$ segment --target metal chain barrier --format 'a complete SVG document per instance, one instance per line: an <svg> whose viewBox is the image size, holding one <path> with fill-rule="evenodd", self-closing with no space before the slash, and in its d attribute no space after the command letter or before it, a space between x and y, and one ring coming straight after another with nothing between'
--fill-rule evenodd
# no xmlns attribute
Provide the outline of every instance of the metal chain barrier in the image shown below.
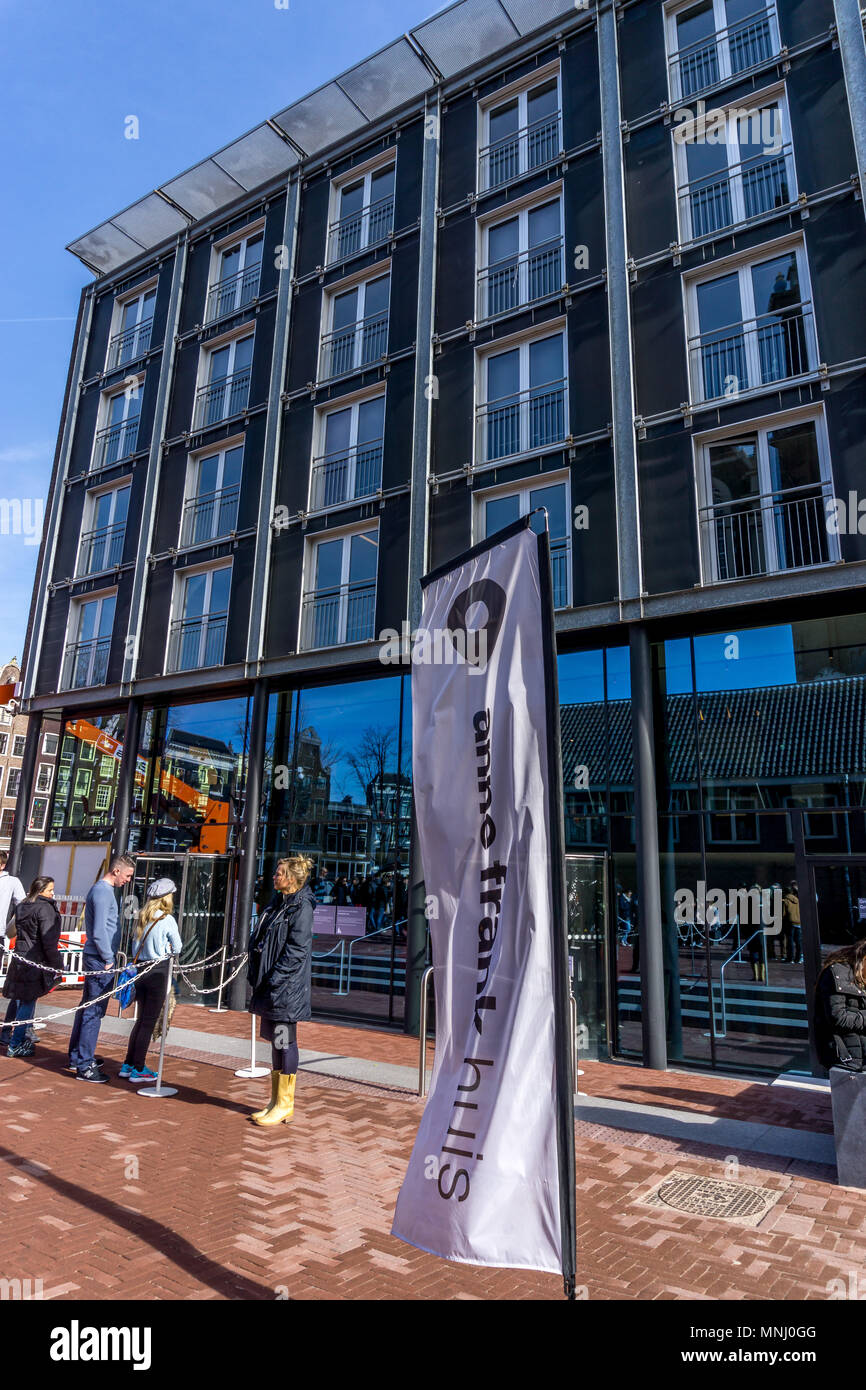
<svg viewBox="0 0 866 1390"><path fill-rule="evenodd" d="M50 1023L56 1019L109 999L119 994L121 990L134 981L127 981L122 984L117 983L108 991L100 995L49 1015L40 1015L32 1021L42 1024ZM198 970L206 967L207 962L220 953L217 951L202 960L183 967L178 966L178 972L193 993L202 995L216 992L220 986L200 990L185 978L184 970ZM7 955L23 962L33 968L63 976L69 972L34 962L16 952L7 949ZM136 968L135 981L170 958L163 957ZM229 958L233 960L240 960L238 967L223 983L223 987L239 974L247 958L247 952ZM100 971L79 971L78 974L88 976L101 975L113 972L115 967ZM8 1024L1 1026L13 1029L16 1025L14 1019Z"/></svg>
<svg viewBox="0 0 866 1390"><path fill-rule="evenodd" d="M60 1010L53 1014L36 1016L29 1022L47 1023L65 1015L70 1014L117 995L130 981L120 984L115 984L110 990L103 994L66 1009ZM147 973L167 958L161 958L161 960L155 960L137 970L136 980ZM52 967L37 965L23 957L17 957L33 967L42 970L48 970L56 974L64 974L68 972L57 971ZM15 1019L6 1024L0 1023L0 1028L14 1029L17 1025ZM99 974L114 973L114 967L109 970L86 973L90 975Z"/></svg>
<svg viewBox="0 0 866 1390"><path fill-rule="evenodd" d="M186 978L185 971L188 967L178 965L178 975L182 978L189 989L196 995L204 995L215 993L224 987L239 974L243 967L247 958L246 953L242 953L240 957L236 956L230 958L231 960L240 959L240 963L233 973L223 980L217 985L212 987L199 989Z"/></svg>

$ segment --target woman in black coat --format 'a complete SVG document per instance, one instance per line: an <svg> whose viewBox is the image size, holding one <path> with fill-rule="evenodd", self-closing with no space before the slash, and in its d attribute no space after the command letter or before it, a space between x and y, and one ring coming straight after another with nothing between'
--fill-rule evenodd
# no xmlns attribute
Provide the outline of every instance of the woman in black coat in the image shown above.
<svg viewBox="0 0 866 1390"><path fill-rule="evenodd" d="M816 989L816 1041L820 1061L826 1068L837 1067L857 1071L866 1070L866 939L851 946L837 950L828 957L818 978Z"/></svg>
<svg viewBox="0 0 866 1390"><path fill-rule="evenodd" d="M16 906L15 914L16 956L25 956L30 964L13 957L3 988L3 995L12 1001L6 1015L6 1023L16 1022L6 1054L11 1057L28 1057L34 1054L34 1044L28 1036L28 1026L35 1013L36 1001L55 987L63 973L62 957L58 948L61 931L60 914L53 900L54 880L49 877L38 877L33 882L26 898Z"/></svg>
<svg viewBox="0 0 866 1390"><path fill-rule="evenodd" d="M269 1105L251 1116L256 1124L270 1126L289 1121L293 1116L295 1083L298 1065L297 1022L311 1018L311 979L312 945L315 899L307 881L314 862L302 855L279 859L273 880L277 895L259 919L249 947L248 978L252 991L249 1011L261 1017L261 1036L272 1045L271 1101Z"/></svg>

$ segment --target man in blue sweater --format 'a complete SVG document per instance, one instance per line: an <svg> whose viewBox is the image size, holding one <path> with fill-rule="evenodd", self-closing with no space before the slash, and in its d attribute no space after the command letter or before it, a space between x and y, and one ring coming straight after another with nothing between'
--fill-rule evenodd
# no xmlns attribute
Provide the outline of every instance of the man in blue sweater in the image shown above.
<svg viewBox="0 0 866 1390"><path fill-rule="evenodd" d="M70 1040L68 1066L75 1070L77 1079L102 1084L109 1080L98 1064L103 1060L96 1057L95 1050L102 1019L107 1009L107 997L91 1004L112 987L120 928L116 890L128 884L134 875L135 861L130 854L120 854L111 859L108 872L89 890L85 905L85 923L86 939L82 960L83 970L100 972L86 975L82 1000L87 1006L76 1013Z"/></svg>

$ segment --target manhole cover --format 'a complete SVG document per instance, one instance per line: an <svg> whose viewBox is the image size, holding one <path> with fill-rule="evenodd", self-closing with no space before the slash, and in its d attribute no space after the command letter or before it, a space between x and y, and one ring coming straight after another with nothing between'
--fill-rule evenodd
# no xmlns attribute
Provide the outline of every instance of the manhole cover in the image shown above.
<svg viewBox="0 0 866 1390"><path fill-rule="evenodd" d="M691 1215L714 1219L722 1219L753 1226L758 1224L779 1199L781 1191L731 1181L711 1178L675 1170L657 1184L640 1199L640 1204L666 1208Z"/></svg>

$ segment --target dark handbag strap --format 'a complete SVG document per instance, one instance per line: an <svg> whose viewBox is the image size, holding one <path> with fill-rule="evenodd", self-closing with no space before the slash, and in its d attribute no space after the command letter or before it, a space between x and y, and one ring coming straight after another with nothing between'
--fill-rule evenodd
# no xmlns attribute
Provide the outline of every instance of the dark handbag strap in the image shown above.
<svg viewBox="0 0 866 1390"><path fill-rule="evenodd" d="M153 929L157 922L163 920L168 914L163 912L160 917L155 918L149 925L138 946L132 962L133 965L137 964L140 953L150 933Z"/></svg>

